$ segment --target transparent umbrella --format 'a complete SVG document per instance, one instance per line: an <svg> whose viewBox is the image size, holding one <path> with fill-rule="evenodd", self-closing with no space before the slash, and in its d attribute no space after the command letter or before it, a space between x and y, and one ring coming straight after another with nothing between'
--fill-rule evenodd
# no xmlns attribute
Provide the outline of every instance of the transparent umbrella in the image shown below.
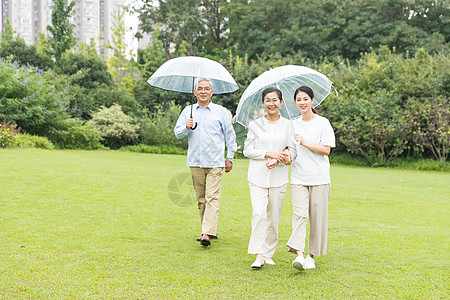
<svg viewBox="0 0 450 300"><path fill-rule="evenodd" d="M240 99L236 113L236 122L246 127L254 119L264 116L265 112L262 103L262 91L269 86L278 87L282 92L284 100L280 110L281 115L286 118L291 120L296 118L301 115L294 102L294 93L297 88L301 86L308 86L314 91L315 97L313 108L320 104L331 92L332 82L324 75L308 67L292 65L277 67L265 72L253 80L244 92Z"/></svg>
<svg viewBox="0 0 450 300"><path fill-rule="evenodd" d="M194 56L186 56L168 60L156 70L154 74L146 81L151 85L166 90L187 93L193 93L195 79L201 77L209 79L213 84L214 94L223 94L235 92L239 87L228 71L219 63L206 58ZM191 119L192 117L192 109L193 105L191 105ZM195 124L192 129L196 128Z"/></svg>
<svg viewBox="0 0 450 300"><path fill-rule="evenodd" d="M165 90L187 93L193 93L193 83L196 78L201 77L208 78L213 84L214 94L223 94L235 92L239 87L228 71L219 63L206 58L193 56L187 56L185 57L180 57L169 60L159 67L151 77L147 81L150 85L161 88Z"/></svg>

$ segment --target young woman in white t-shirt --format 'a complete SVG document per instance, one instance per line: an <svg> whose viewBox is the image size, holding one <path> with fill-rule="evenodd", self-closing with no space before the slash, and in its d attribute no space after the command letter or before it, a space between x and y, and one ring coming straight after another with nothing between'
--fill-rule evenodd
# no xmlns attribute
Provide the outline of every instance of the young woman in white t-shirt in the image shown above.
<svg viewBox="0 0 450 300"><path fill-rule="evenodd" d="M251 268L260 268L265 263L274 264L272 258L278 242L278 224L280 219L284 198L289 180L288 167L291 163L291 156L288 147L294 149L292 125L288 119L282 118L279 111L283 100L281 91L273 86L264 90L262 94L262 102L267 115L249 123L247 138L245 141L243 154L250 159L248 171L248 177L252 209L252 230L247 253L257 256Z"/></svg>
<svg viewBox="0 0 450 300"><path fill-rule="evenodd" d="M326 253L327 245L327 231L328 203L330 195L330 166L328 158L332 147L335 147L335 138L333 130L328 119L318 115L312 106L314 99L314 94L311 88L302 85L294 92L294 100L302 116L292 121L295 133L294 138L297 143L296 150L296 157L292 165L291 174L291 192L293 211L292 225L293 229L292 234L287 244L289 252L296 253L297 257L293 262L293 267L300 270L315 268L314 257ZM305 240L308 215L309 213L310 226L308 254L304 259Z"/></svg>

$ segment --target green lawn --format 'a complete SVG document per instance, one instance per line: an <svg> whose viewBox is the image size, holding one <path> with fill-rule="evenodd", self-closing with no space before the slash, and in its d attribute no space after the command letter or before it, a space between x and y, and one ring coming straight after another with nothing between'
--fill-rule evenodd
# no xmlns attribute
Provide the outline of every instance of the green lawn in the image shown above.
<svg viewBox="0 0 450 300"><path fill-rule="evenodd" d="M207 298L290 299L311 298L320 299L377 298L449 299L449 216L450 173L332 166L332 194L329 207L329 229L328 254L317 258L315 270L299 272L290 266L294 256L286 251L285 245L290 234L291 214L290 194L288 190L281 222L279 247L274 257L276 264L256 271L249 268L254 258L246 253L250 232L251 208L246 177L248 160L236 160L233 172L224 175L219 224L219 239L210 247L202 247L194 239L201 233L196 205L184 206L186 199L175 205L176 198L168 195L168 184L175 175L188 172L184 156L143 154L113 151L0 150L0 298ZM183 195L191 191L185 185L178 194Z"/></svg>

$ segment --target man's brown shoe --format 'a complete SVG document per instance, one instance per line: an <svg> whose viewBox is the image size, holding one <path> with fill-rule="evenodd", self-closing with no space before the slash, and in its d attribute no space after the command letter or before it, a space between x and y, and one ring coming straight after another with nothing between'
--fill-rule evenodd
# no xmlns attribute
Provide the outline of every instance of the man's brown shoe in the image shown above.
<svg viewBox="0 0 450 300"><path fill-rule="evenodd" d="M211 245L211 241L209 237L207 237L209 236L205 234L205 236L204 234L200 242L202 244L200 245L207 246Z"/></svg>

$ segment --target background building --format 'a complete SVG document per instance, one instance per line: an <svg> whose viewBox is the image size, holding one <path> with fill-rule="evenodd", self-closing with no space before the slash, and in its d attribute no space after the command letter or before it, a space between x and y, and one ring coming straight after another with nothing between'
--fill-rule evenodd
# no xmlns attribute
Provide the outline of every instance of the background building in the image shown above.
<svg viewBox="0 0 450 300"><path fill-rule="evenodd" d="M77 40L82 42L89 43L93 40L97 46L100 55L104 58L108 53L106 46L111 39L113 34L111 29L113 24L114 19L113 14L115 14L120 6L125 6L125 0L75 0L71 21L74 26L74 34ZM2 31L6 24L6 19L9 18L12 27L16 34L24 39L27 44L35 44L39 36L39 32L43 32L48 36L47 25L51 25L51 16L53 4L53 0L0 0L0 14L1 18L0 27Z"/></svg>

